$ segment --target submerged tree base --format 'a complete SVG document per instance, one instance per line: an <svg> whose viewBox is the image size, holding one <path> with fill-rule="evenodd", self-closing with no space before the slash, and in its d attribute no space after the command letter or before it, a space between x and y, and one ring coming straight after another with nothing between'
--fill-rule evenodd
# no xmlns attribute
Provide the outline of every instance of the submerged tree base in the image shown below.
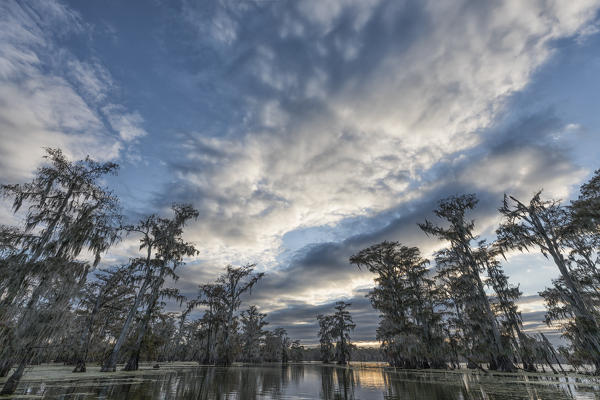
<svg viewBox="0 0 600 400"><path fill-rule="evenodd" d="M81 361L77 361L76 365L73 371L71 372L76 373L82 373L86 372L86 366L85 362Z"/></svg>

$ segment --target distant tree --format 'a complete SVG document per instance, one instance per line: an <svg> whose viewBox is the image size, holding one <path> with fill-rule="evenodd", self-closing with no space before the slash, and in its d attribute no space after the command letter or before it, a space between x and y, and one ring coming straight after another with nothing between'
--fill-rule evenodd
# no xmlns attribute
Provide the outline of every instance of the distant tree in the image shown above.
<svg viewBox="0 0 600 400"><path fill-rule="evenodd" d="M304 356L305 350L304 346L301 345L299 340L293 340L291 343L289 353L290 351L290 353L289 357L292 362L300 362L304 360Z"/></svg>
<svg viewBox="0 0 600 400"><path fill-rule="evenodd" d="M323 363L329 363L334 360L335 356L334 352L335 348L333 342L333 320L332 316L319 314L317 318L319 325L320 358Z"/></svg>
<svg viewBox="0 0 600 400"><path fill-rule="evenodd" d="M265 320L267 314L260 313L255 305L251 305L247 311L242 312L241 317L241 321L242 331L241 335L242 349L242 361L247 362L256 363L261 361L261 347L264 341L265 332L264 327L269 324Z"/></svg>
<svg viewBox="0 0 600 400"><path fill-rule="evenodd" d="M223 329L226 319L226 305L224 300L225 296L225 289L223 285L219 284L204 284L200 286L200 294L197 300L197 304L205 307L204 313L200 321L200 330L198 334L203 340L203 348L201 360L201 364L210 364L215 360L218 334Z"/></svg>
<svg viewBox="0 0 600 400"><path fill-rule="evenodd" d="M273 331L267 331L265 337L265 343L263 351L265 361L287 363L289 359L289 354L291 341L287 335L287 331L282 328L277 328Z"/></svg>
<svg viewBox="0 0 600 400"><path fill-rule="evenodd" d="M23 216L24 225L22 229L2 227L0 235L2 253L0 291L2 305L0 315L2 328L0 341L3 345L1 353L0 369L5 369L7 364L17 362L17 368L4 385L1 394L13 394L26 366L35 355L52 341L52 336L60 331L61 319L66 316L72 300L85 282L89 270L97 265L101 256L119 237L120 216L116 197L97 183L104 175L116 173L117 165L113 163L99 163L89 158L74 162L68 160L59 149L46 149L47 164L39 168L30 183L0 186L2 193L13 200L13 209L16 214L26 205L26 211ZM84 249L89 251L94 258L91 263L76 259Z"/></svg>
<svg viewBox="0 0 600 400"><path fill-rule="evenodd" d="M197 305L196 300L187 300L184 310L181 313L178 318L178 322L176 332L173 339L167 347L168 354L165 357L166 360L171 361L185 359L183 341L189 327L186 323L189 315Z"/></svg>
<svg viewBox="0 0 600 400"><path fill-rule="evenodd" d="M333 337L337 339L335 350L337 363L343 365L347 364L350 358L350 353L353 346L351 342L350 333L356 326L353 322L350 312L346 308L352 304L341 301L337 301L335 308L336 312L332 316L331 323L332 333Z"/></svg>

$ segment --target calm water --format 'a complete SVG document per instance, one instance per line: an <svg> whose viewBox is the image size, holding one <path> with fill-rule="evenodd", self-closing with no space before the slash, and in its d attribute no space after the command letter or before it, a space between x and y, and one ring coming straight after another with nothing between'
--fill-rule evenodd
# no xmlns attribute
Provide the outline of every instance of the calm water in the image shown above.
<svg viewBox="0 0 600 400"><path fill-rule="evenodd" d="M22 383L18 392L30 398L39 396L45 399L278 399L415 399L419 400L490 399L600 399L600 383L595 379L584 377L559 377L543 375L504 375L484 376L476 373L435 371L421 372L396 370L373 365L357 364L347 368L314 364L294 364L286 366L275 365L245 366L241 365L227 368L181 366L169 369L139 371L133 374L121 373L110 375L101 375L93 372L79 377L75 381L70 374L62 375L42 370L42 374Z"/></svg>

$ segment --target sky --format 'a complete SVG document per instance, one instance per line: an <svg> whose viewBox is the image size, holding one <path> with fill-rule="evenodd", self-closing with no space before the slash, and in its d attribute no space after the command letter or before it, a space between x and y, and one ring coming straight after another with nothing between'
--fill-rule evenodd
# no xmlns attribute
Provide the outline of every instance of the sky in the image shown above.
<svg viewBox="0 0 600 400"><path fill-rule="evenodd" d="M177 285L189 298L197 295L197 285L214 280L227 264L255 263L266 275L246 302L269 314L269 327L284 327L292 337L308 344L316 342L316 314L331 312L335 301L348 300L357 326L352 338L363 344L374 342L378 317L365 295L373 285L372 276L348 263L349 257L363 248L387 239L419 247L426 257L443 245L421 233L416 224L430 218L439 198L475 192L481 201L472 215L481 236L492 240L504 192L526 199L543 187L545 196L568 201L600 165L600 113L596 112L600 97L600 1L585 0L477 1L320 0L102 1L4 1L0 2L0 182L12 183L30 180L41 161L44 147L60 147L71 158L91 157L120 164L119 175L102 182L120 196L124 215L131 223L150 213L167 214L172 203L190 203L200 211L200 219L187 227L186 238L196 244L201 254L182 267ZM541 254L510 254L503 268L524 293L519 305L529 331L543 330L543 304L538 295L559 273ZM121 262L137 254L137 237L126 237L103 258L103 266ZM0 210L1 223L19 223L4 203Z"/></svg>

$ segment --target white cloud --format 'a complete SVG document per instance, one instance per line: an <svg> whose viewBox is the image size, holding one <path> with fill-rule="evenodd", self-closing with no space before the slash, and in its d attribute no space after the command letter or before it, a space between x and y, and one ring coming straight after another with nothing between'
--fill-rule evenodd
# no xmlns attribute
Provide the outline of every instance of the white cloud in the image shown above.
<svg viewBox="0 0 600 400"><path fill-rule="evenodd" d="M115 84L108 70L97 60L81 60L56 43L56 39L63 36L80 34L87 26L76 13L58 1L24 2L4 1L0 6L0 112L0 180L13 181L24 179L30 175L41 160L42 147L61 147L70 157L81 158L90 155L99 160L113 160L119 158L124 143L147 134L140 126L143 121L138 112L129 112L123 106L111 105L107 117L118 132L121 138L110 133L101 119L98 107L104 103L115 88Z"/></svg>
<svg viewBox="0 0 600 400"><path fill-rule="evenodd" d="M178 178L188 182L187 190L198 191L194 200L203 210L204 219L193 228L194 237L203 245L207 258L223 259L238 255L274 263L284 233L303 227L335 224L345 218L371 215L418 197L439 183L426 176L437 163L457 157L483 143L480 132L488 128L503 109L508 96L524 88L538 68L553 55L552 41L586 32L598 6L598 1L558 2L536 1L532 2L512 1L493 3L445 2L303 2L263 4L253 18L262 18L244 32L220 51L222 58L236 60L233 85L239 92L238 97L246 100L248 118L235 130L245 132L242 136L210 139L210 152L202 139L186 143L187 161ZM455 178L460 182L470 181L485 191L491 187L520 190L538 183L563 196L568 182L581 176L569 163L549 169L542 161L541 149L526 149L509 155L494 155L481 170ZM499 166L519 164L519 173L509 178ZM237 9L228 16L243 22L244 12ZM251 89L243 91L249 80ZM534 181L543 176L545 183ZM202 24L202 16L194 24Z"/></svg>
<svg viewBox="0 0 600 400"><path fill-rule="evenodd" d="M67 67L69 71L80 86L85 95L94 103L100 102L105 99L108 93L114 85L113 79L108 71L99 62L88 63L73 59L67 60Z"/></svg>
<svg viewBox="0 0 600 400"><path fill-rule="evenodd" d="M128 142L140 137L146 136L147 132L141 127L144 121L141 115L137 112L130 113L126 112L124 107L112 104L110 104L102 108L103 113L105 114L112 128L119 133L120 137L125 141Z"/></svg>

